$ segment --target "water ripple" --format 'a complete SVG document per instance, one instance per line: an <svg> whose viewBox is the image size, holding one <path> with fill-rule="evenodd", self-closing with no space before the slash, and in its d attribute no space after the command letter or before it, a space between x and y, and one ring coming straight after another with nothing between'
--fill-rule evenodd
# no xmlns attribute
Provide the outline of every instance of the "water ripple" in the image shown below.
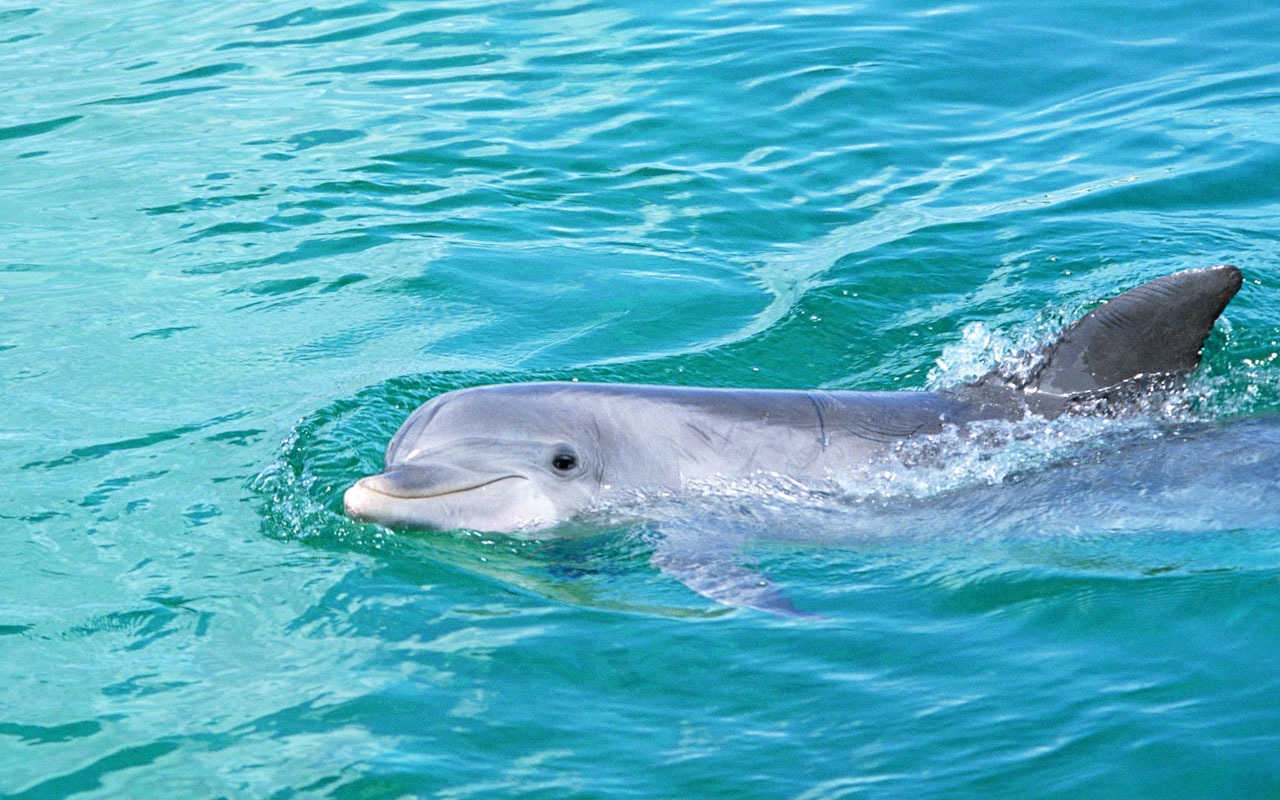
<svg viewBox="0 0 1280 800"><path fill-rule="evenodd" d="M0 456L9 468L1 520L0 679L0 795L191 796L582 794L781 797L1274 795L1274 671L1276 422L1280 402L1277 205L1277 14L1264 3L1087 4L722 1L702 4L476 0L174 3L161 1L35 3L0 10L0 362L5 380ZM1218 422L1145 443L1102 436L1053 462L956 463L999 482L865 504L772 496L760 487L699 507L655 504L668 517L571 542L397 535L345 519L341 490L377 465L384 442L413 405L439 391L482 382L551 378L722 385L912 389L999 361L998 342L1038 336L1142 277L1223 261L1239 262L1249 280L1209 347L1193 416ZM748 544L743 554L825 619L800 624L716 609L649 564L656 536L672 531Z"/></svg>

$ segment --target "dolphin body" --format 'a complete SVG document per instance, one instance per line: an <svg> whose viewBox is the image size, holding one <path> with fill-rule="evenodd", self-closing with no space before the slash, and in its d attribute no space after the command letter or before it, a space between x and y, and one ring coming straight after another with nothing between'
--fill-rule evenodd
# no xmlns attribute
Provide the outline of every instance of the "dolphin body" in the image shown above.
<svg viewBox="0 0 1280 800"><path fill-rule="evenodd" d="M978 421L1114 412L1142 396L1174 387L1198 366L1204 341L1243 281L1238 268L1225 265L1170 274L1125 292L1078 319L1043 350L1030 374L1016 379L995 371L971 383L939 391L886 392L732 389L554 382L481 386L445 393L415 409L389 443L383 472L361 479L344 494L347 515L396 528L506 532L534 531L558 525L593 510L625 504L653 494L680 494L719 484L774 478L821 490L845 484L899 443L954 430L962 436ZM658 548L653 561L697 591L722 602L791 614L795 609L759 576L734 565L728 556L707 557L687 543Z"/></svg>

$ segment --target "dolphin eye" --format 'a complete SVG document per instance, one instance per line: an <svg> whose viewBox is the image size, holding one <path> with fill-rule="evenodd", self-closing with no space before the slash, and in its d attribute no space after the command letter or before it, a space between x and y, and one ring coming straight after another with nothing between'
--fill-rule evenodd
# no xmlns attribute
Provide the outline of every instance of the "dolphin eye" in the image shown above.
<svg viewBox="0 0 1280 800"><path fill-rule="evenodd" d="M578 463L578 459L574 453L566 451L561 451L552 456L551 463L554 469L560 472L568 472L574 469Z"/></svg>

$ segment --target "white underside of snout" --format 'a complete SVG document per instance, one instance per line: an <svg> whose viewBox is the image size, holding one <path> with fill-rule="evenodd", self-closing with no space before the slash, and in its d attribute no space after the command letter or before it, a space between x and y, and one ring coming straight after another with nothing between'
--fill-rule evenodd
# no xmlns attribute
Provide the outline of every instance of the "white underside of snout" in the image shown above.
<svg viewBox="0 0 1280 800"><path fill-rule="evenodd" d="M396 497L376 491L362 479L344 493L344 506L347 514L354 519L381 524L390 527L435 530L467 529L491 532L512 532L551 525L560 521L555 505L527 479L520 476L505 476L473 487L420 497Z"/></svg>

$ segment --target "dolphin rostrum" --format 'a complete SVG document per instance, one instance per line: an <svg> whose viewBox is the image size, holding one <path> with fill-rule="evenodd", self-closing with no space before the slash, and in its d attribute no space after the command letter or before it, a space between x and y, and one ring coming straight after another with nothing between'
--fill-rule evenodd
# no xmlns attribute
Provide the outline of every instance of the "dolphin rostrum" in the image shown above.
<svg viewBox="0 0 1280 800"><path fill-rule="evenodd" d="M971 383L939 391L860 392L856 391L728 389L564 382L488 385L444 393L413 411L389 443L383 472L361 479L344 494L344 506L350 517L400 528L510 532L541 529L651 493L677 493L696 486L774 476L815 487L852 474L896 443L953 430L962 433L975 421L1085 413L1110 413L1136 397L1172 387L1198 366L1205 337L1243 282L1238 268L1225 265L1171 274L1136 287L1099 306L1069 326L1038 355L1037 366L1019 378L993 372ZM735 604L787 608L776 598L759 602L737 598ZM726 592L685 581L706 595L723 596Z"/></svg>

